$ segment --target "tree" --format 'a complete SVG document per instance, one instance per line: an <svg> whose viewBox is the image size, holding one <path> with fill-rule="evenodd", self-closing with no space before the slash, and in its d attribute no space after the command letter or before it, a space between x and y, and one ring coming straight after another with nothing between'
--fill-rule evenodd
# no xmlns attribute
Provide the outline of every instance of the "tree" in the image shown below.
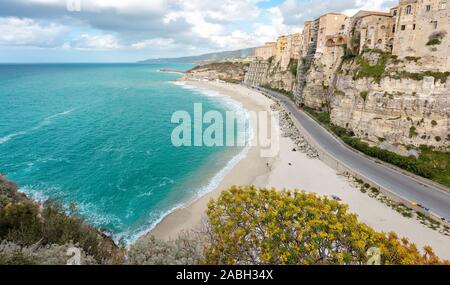
<svg viewBox="0 0 450 285"><path fill-rule="evenodd" d="M210 202L207 212L209 223L207 231L209 240L205 250L205 264L243 265L252 264L259 265L270 264L274 265L299 264L366 264L368 260L367 253L369 249L376 248L381 252L381 264L437 264L442 263L429 247L425 248L425 254L421 254L416 247L405 239L400 240L395 234L378 233L364 224L358 222L356 215L347 213L348 207L332 200L297 191L280 191L264 189L257 189L253 187L234 187L222 193L218 200Z"/></svg>

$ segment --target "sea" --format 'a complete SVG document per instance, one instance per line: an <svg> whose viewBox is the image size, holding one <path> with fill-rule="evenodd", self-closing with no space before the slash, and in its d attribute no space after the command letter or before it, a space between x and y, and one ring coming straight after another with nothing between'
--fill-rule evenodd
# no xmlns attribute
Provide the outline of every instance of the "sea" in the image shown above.
<svg viewBox="0 0 450 285"><path fill-rule="evenodd" d="M215 188L232 167L244 157L249 147L198 146L194 147L177 147L172 144L171 135L177 125L171 122L172 115L178 111L186 111L193 116L194 103L202 103L203 112L214 110L224 114L229 110L246 117L246 111L240 103L216 92L200 90L176 81L183 75L175 73L160 72L161 67L177 70L187 70L193 66L185 64L149 65L133 64L12 64L0 66L0 173L17 183L21 192L38 201L54 200L68 208L74 204L79 215L92 225L111 235L118 244L129 245L149 231L167 215Z"/></svg>

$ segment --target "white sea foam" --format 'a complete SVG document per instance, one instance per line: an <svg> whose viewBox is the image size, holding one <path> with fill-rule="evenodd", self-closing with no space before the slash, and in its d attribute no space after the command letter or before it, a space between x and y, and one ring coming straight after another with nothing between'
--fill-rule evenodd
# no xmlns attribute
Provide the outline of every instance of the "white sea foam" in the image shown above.
<svg viewBox="0 0 450 285"><path fill-rule="evenodd" d="M11 140L12 138L25 135L29 133L30 132L38 130L44 127L45 126L50 125L53 121L55 119L59 117L67 115L73 112L76 109L71 109L63 112L52 115L42 120L40 123L33 127L27 130L21 131L16 132L5 136L1 138L0 139L0 144L3 144Z"/></svg>
<svg viewBox="0 0 450 285"><path fill-rule="evenodd" d="M115 243L120 241L128 247L137 241L140 237L144 236L153 230L164 218L188 204L215 190L225 177L238 163L246 157L251 147L250 143L253 139L254 135L254 131L251 127L251 124L248 124L248 135L246 145L241 152L236 155L218 172L209 180L206 186L202 187L196 191L191 199L185 203L178 204L168 211L155 215L159 217L149 225L144 225L137 230L130 232L124 232L114 235ZM245 109L241 103L233 99L218 92L198 88L187 84L184 82L177 81L172 83L181 86L186 89L197 91L202 94L211 97L216 97L221 104L227 109L244 115L247 122L250 120L250 113Z"/></svg>

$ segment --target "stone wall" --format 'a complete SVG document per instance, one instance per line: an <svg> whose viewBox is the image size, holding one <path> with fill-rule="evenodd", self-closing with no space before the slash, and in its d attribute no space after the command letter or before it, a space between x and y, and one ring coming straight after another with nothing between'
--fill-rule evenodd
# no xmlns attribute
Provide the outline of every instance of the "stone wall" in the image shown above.
<svg viewBox="0 0 450 285"><path fill-rule="evenodd" d="M434 146L443 149L448 149L450 136L450 78L437 79L431 76L425 76L417 78L410 78L406 76L398 76L402 70L416 70L415 63L402 62L401 65L395 58L388 61L386 67L387 73L378 81L371 77L355 78L355 73L360 67L355 62L356 60L344 62L336 81L335 91L331 101L331 116L333 123L353 131L355 135L375 145L398 147L396 152L406 152L405 146L411 145L417 147L424 145Z"/></svg>

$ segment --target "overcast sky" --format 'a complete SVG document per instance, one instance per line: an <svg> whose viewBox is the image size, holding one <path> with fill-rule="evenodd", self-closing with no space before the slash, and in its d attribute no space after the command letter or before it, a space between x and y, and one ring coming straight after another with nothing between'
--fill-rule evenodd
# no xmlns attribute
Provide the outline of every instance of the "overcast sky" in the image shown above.
<svg viewBox="0 0 450 285"><path fill-rule="evenodd" d="M334 11L352 15L359 9L386 10L396 4L398 0L202 0L0 0L0 62L132 62L149 58L174 57L237 49L257 46L275 39L279 35L302 30L304 21L318 16L326 12Z"/></svg>

